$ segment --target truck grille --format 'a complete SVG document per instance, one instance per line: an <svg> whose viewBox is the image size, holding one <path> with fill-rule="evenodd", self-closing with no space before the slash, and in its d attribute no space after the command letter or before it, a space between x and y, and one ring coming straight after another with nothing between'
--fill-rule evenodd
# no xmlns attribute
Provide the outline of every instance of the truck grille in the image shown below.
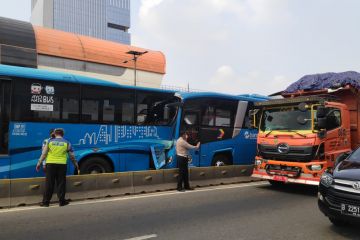
<svg viewBox="0 0 360 240"><path fill-rule="evenodd" d="M318 148L318 146L305 146L307 147L299 146L289 146L289 149L287 153L280 153L278 150L278 145L267 145L259 144L258 147L259 155L266 159L271 160L289 161L296 162L308 162L315 159L316 152Z"/></svg>

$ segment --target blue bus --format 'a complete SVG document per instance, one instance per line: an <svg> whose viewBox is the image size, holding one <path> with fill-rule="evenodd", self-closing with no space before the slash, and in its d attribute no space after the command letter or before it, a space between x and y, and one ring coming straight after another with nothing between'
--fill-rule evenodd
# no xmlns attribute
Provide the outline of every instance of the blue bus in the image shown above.
<svg viewBox="0 0 360 240"><path fill-rule="evenodd" d="M98 79L64 73L54 72L28 68L0 65L0 168L0 179L40 177L45 173L35 171L35 166L40 154L43 141L48 138L50 129L61 128L65 129L65 137L72 143L82 174L129 171L168 168L176 168L175 149L175 142L181 130L186 130L190 132L192 142L201 141L201 148L197 151L192 152L192 167L231 164L252 164L254 160L257 131L249 128L247 113L255 101L262 101L266 98L255 95L236 96L213 93L186 93L156 89L126 86ZM73 166L69 164L68 174L75 174Z"/></svg>

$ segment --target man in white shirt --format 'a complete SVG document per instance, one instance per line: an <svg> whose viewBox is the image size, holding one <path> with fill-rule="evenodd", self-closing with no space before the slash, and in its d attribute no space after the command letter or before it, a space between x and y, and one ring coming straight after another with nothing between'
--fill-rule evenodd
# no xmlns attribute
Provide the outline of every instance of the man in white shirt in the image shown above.
<svg viewBox="0 0 360 240"><path fill-rule="evenodd" d="M190 187L189 182L188 172L189 150L192 149L199 149L200 145L199 141L195 147L187 142L188 138L188 136L187 132L182 132L176 144L176 155L179 171L178 183L177 188L178 191L182 191L183 189L190 190L194 190ZM184 183L184 188L183 186Z"/></svg>

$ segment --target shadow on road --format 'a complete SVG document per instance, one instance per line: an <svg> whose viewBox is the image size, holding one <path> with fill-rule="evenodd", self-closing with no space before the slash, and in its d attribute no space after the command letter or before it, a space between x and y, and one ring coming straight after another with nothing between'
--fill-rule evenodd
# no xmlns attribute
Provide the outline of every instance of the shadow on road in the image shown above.
<svg viewBox="0 0 360 240"><path fill-rule="evenodd" d="M329 227L330 231L334 232L334 234L341 236L345 238L352 239L360 239L360 225L351 225L344 227L339 227L332 225Z"/></svg>
<svg viewBox="0 0 360 240"><path fill-rule="evenodd" d="M277 191L287 193L302 195L314 196L315 197L317 196L318 188L317 186L308 185L292 184L281 184L277 185L272 185L258 186L258 188L260 188L271 191Z"/></svg>

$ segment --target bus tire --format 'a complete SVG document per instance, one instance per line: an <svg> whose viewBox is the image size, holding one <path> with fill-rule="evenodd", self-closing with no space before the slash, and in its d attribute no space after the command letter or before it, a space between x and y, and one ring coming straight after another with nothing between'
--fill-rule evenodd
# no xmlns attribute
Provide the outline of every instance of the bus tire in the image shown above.
<svg viewBox="0 0 360 240"><path fill-rule="evenodd" d="M232 161L230 157L226 154L218 154L214 156L212 162L212 166L219 166L232 165Z"/></svg>
<svg viewBox="0 0 360 240"><path fill-rule="evenodd" d="M113 172L113 169L110 163L105 159L101 157L95 156L94 157L90 157L85 160L80 165L80 173L83 174L91 174L108 173Z"/></svg>

